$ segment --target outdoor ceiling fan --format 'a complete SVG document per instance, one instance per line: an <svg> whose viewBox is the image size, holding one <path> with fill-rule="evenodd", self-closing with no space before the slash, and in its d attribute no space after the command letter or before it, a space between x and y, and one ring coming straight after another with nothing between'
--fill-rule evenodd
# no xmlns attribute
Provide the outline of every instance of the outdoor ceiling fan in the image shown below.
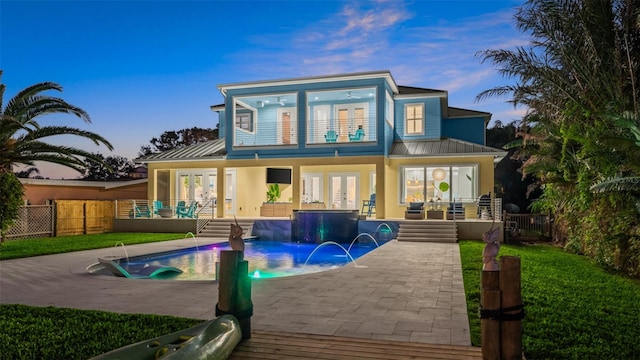
<svg viewBox="0 0 640 360"><path fill-rule="evenodd" d="M285 104L285 100L287 99L282 98L279 96L278 95L276 102L277 103L282 106L286 105Z"/></svg>
<svg viewBox="0 0 640 360"><path fill-rule="evenodd" d="M341 100L348 99L360 99L361 97L356 95L352 95L352 92L348 90L346 96L341 98Z"/></svg>

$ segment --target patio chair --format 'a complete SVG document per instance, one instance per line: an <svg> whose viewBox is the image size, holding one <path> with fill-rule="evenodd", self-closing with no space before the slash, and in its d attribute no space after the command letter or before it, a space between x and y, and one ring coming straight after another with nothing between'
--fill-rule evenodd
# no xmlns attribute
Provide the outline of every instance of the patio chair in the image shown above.
<svg viewBox="0 0 640 360"><path fill-rule="evenodd" d="M362 128L358 128L354 134L348 134L349 140L350 141L362 141L364 138L365 134L363 129Z"/></svg>
<svg viewBox="0 0 640 360"><path fill-rule="evenodd" d="M447 220L454 220L452 219L460 220L464 220L465 218L465 211L462 203L456 202L449 203L449 204L447 212Z"/></svg>
<svg viewBox="0 0 640 360"><path fill-rule="evenodd" d="M425 218L424 207L424 203L422 202L411 202L410 201L409 206L405 212L405 219L418 220L422 220Z"/></svg>
<svg viewBox="0 0 640 360"><path fill-rule="evenodd" d="M375 214L376 200L376 194L371 194L369 200L363 200L362 204L361 213L363 216L366 212L366 215L370 217L373 214Z"/></svg>
<svg viewBox="0 0 640 360"><path fill-rule="evenodd" d="M179 211L185 211L186 206L186 202L181 200L182 201L178 201L176 205L176 215L178 215Z"/></svg>
<svg viewBox="0 0 640 360"><path fill-rule="evenodd" d="M163 208L163 204L162 201L158 200L154 200L153 205L153 213L156 215L158 215L158 211Z"/></svg>
<svg viewBox="0 0 640 360"><path fill-rule="evenodd" d="M336 131L332 130L328 130L326 134L324 135L326 143L327 142L337 142L338 135L337 135Z"/></svg>
<svg viewBox="0 0 640 360"><path fill-rule="evenodd" d="M193 201L192 201L188 208L184 208L184 207L181 208L176 210L178 218L194 218L198 216L195 213L195 212L197 208L197 202Z"/></svg>
<svg viewBox="0 0 640 360"><path fill-rule="evenodd" d="M99 263L118 277L123 277L135 279L161 277L162 275L166 276L171 274L176 275L184 272L180 269L169 266L154 266L150 265L146 266L141 266L133 268L127 269L115 261L108 259L98 258Z"/></svg>
<svg viewBox="0 0 640 360"><path fill-rule="evenodd" d="M144 217L150 218L151 216L151 211L149 207L150 206L144 205L134 205L134 209L135 213L134 214L135 218Z"/></svg>

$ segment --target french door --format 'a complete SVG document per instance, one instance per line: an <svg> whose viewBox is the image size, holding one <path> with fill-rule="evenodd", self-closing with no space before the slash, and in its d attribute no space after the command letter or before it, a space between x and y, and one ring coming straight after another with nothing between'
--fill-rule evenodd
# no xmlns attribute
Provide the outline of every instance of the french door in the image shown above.
<svg viewBox="0 0 640 360"><path fill-rule="evenodd" d="M203 169L201 170L190 170L177 172L177 178L176 201L184 201L187 206L194 201L198 202L199 207L210 207L215 208L214 204L217 194L217 175L215 169L208 170Z"/></svg>
<svg viewBox="0 0 640 360"><path fill-rule="evenodd" d="M333 173L329 175L329 189L331 209L346 209L351 210L358 209L359 197L359 173Z"/></svg>

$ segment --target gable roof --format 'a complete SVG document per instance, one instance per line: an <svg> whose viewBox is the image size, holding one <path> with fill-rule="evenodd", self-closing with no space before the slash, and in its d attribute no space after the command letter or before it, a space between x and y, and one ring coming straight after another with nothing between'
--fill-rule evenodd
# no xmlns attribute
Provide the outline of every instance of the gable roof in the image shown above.
<svg viewBox="0 0 640 360"><path fill-rule="evenodd" d="M180 148L143 156L134 160L135 162L144 163L158 161L170 161L193 160L202 160L223 159L226 155L225 139L221 138Z"/></svg>
<svg viewBox="0 0 640 360"><path fill-rule="evenodd" d="M430 157L461 156L470 156L489 155L500 158L505 156L507 152L502 150L461 140L450 138L441 138L443 139L408 141L400 141L394 142L390 152L390 157Z"/></svg>

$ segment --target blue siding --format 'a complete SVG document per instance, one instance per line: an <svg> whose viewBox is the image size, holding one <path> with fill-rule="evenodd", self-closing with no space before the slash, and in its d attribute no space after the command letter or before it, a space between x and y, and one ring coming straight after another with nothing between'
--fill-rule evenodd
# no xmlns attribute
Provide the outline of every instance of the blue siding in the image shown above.
<svg viewBox="0 0 640 360"><path fill-rule="evenodd" d="M233 125L221 128L227 139L226 148L229 159L244 159L253 158L257 152L259 158L306 157L323 157L335 155L335 150L339 151L340 156L359 155L379 155L384 153L385 144L382 140L384 135L383 116L376 119L377 123L368 130L370 134L376 128L378 141L374 142L366 142L361 145L345 144L328 145L322 144L306 145L306 122L308 109L306 105L305 92L310 91L317 91L356 87L376 87L378 95L375 102L371 103L369 109L369 117L375 119L378 114L384 114L384 98L379 94L384 94L386 81L382 78L348 81L342 81L249 88L241 89L231 89L226 93L225 106L228 110L233 108L233 97L238 96L252 96L261 94L290 93L296 92L298 96L298 122L297 145L268 146L252 148L233 148ZM221 120L227 124L234 124L233 111L227 112L221 112ZM261 126L263 119L261 115L257 126ZM273 140L277 133L276 129Z"/></svg>
<svg viewBox="0 0 640 360"><path fill-rule="evenodd" d="M442 115L440 98L427 98L425 99L401 99L395 101L395 129L397 139L412 140L437 139L442 136L442 131L441 127L442 123ZM424 128L425 130L424 135L405 135L405 104L424 104L424 109L425 121Z"/></svg>
<svg viewBox="0 0 640 360"><path fill-rule="evenodd" d="M485 145L485 140L484 136L486 127L483 117L470 117L466 118L451 118L443 120L443 136L446 137L458 139L482 145Z"/></svg>

